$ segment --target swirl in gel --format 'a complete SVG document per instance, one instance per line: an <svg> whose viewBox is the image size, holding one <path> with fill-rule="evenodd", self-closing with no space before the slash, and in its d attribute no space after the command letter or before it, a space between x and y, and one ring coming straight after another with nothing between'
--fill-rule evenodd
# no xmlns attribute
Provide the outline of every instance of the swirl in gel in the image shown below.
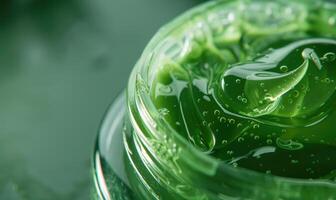
<svg viewBox="0 0 336 200"><path fill-rule="evenodd" d="M333 71L335 64L334 53L329 51L336 51L336 41L329 39L307 39L294 42L281 48L271 50L251 62L236 65L225 71L221 80L222 94L223 102L229 102L233 111L250 117L273 116L279 118L273 118L274 121L281 121L282 118L287 121L288 125L295 125L301 118L302 125L307 124L311 121L316 121L325 116L331 108L330 102L335 90L335 85L329 83L335 75ZM324 79L324 81L315 81L320 78Z"/></svg>

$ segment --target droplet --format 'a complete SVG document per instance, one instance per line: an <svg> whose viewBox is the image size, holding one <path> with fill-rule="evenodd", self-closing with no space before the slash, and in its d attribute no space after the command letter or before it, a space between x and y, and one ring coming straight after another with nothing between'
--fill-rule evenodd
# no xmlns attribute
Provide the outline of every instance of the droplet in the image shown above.
<svg viewBox="0 0 336 200"><path fill-rule="evenodd" d="M239 84L241 83L241 80L240 79L236 79L236 83Z"/></svg>

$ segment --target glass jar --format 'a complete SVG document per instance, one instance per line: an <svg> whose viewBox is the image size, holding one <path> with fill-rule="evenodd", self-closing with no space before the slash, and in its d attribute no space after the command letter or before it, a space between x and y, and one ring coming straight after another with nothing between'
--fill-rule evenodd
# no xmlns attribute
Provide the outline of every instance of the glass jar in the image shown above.
<svg viewBox="0 0 336 200"><path fill-rule="evenodd" d="M210 34L213 41L224 44L236 40L246 31L265 35L280 34L290 32L315 32L319 35L332 38L336 38L336 5L326 1L289 1L281 0L273 1L259 0L253 1L245 0L229 1L212 1L193 9L162 28L150 42L134 68L129 80L127 91L117 98L108 111L100 129L94 155L94 174L96 186L100 199L124 200L137 199L149 199L232 200L236 199L249 200L336 200L336 183L331 181L288 178L261 173L247 169L232 167L198 150L179 134L166 122L162 116L163 111L156 108L149 94L152 83L160 67L167 59L174 60L186 55L197 57L198 51L197 44L193 43L194 40L202 40L204 35Z"/></svg>

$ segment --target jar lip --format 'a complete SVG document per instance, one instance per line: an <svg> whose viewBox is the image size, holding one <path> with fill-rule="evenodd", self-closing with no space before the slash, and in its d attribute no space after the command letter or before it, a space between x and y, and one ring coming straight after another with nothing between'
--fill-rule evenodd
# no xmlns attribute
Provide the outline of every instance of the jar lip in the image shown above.
<svg viewBox="0 0 336 200"><path fill-rule="evenodd" d="M233 0L221 0L217 1L212 1L197 6L187 11L160 29L149 42L135 66L129 79L127 90L127 100L128 98L127 106L129 115L131 115L140 110L132 110L136 103L136 98L142 99L144 108L149 109L153 121L160 120L155 116L159 116L158 112L155 108L152 102L146 100L143 93L139 94L135 94L137 90L136 86L138 82L137 74L141 74L142 79L146 82L148 79L148 61L153 54L153 50L165 39L171 34L180 30L184 31L187 30L186 22L194 17L198 17L202 18L208 14L217 11L220 7L229 3L236 2ZM222 162L209 155L205 154L189 143L168 124L164 124L168 130L186 147L186 150L191 152L199 161L203 161L211 166L212 171L210 173L227 172L240 179L245 176L258 180L262 180L265 182L278 184L287 183L293 185L305 185L309 187L322 186L327 186L336 189L336 184L330 181L318 179L311 180L307 179L293 178L267 174L244 168L235 168L232 166ZM303 4L307 4L307 1L296 0L292 2ZM319 5L322 1L308 1L315 5ZM253 2L249 0L239 0L239 3L246 2ZM287 0L278 0L274 2L280 2L287 3ZM336 6L336 4L332 2L326 2L331 4ZM306 6L307 9L313 6ZM260 2L268 2L266 1L260 0ZM209 172L202 171L205 173L209 173Z"/></svg>

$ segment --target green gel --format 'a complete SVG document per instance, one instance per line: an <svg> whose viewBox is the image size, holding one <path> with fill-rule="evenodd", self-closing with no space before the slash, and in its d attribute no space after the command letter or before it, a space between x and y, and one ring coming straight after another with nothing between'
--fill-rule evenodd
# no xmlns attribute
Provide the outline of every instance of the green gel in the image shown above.
<svg viewBox="0 0 336 200"><path fill-rule="evenodd" d="M311 179L326 179L331 180L335 179L336 159L335 114L336 62L335 58L336 48L336 40L331 38L323 38L318 35L310 35L305 33L292 35L271 35L276 40L264 41L259 45L264 47L256 53L250 49L251 43L247 42L238 46L233 42L223 49L212 49L213 45L206 43L197 43L197 55L187 56L177 61L168 62L162 67L153 83L152 99L166 121L179 133L200 150L234 167L242 167L269 174L287 177ZM258 45L258 41L254 41L252 36L243 41L252 40L254 46ZM238 47L238 53L231 50Z"/></svg>

